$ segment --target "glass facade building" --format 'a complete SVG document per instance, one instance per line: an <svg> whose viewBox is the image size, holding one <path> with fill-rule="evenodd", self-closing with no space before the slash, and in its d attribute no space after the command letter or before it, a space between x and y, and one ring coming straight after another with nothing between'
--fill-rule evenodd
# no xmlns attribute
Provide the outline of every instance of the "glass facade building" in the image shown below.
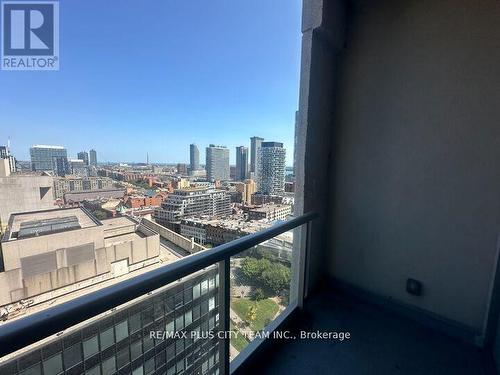
<svg viewBox="0 0 500 375"><path fill-rule="evenodd" d="M191 172L196 171L200 169L199 160L199 150L196 144L191 144L190 147L190 170Z"/></svg>
<svg viewBox="0 0 500 375"><path fill-rule="evenodd" d="M79 374L97 375L126 374L142 375L149 374L219 374L219 351L221 347L217 333L219 329L219 278L217 266L213 266L172 284L69 329L62 334L44 340L6 358L0 364L0 374L34 375Z"/></svg>
<svg viewBox="0 0 500 375"><path fill-rule="evenodd" d="M207 180L210 181L220 180L221 181L226 181L230 179L229 149L223 146L216 146L212 144L206 148L206 166Z"/></svg>
<svg viewBox="0 0 500 375"><path fill-rule="evenodd" d="M67 155L67 151L64 147L58 146L35 145L30 148L31 167L33 171L51 171L60 177L70 173L70 170Z"/></svg>

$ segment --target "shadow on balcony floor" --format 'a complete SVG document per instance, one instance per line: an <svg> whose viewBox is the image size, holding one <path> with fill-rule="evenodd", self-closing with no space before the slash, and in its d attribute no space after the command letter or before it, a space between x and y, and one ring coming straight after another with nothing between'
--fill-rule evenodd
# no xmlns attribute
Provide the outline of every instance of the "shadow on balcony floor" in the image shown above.
<svg viewBox="0 0 500 375"><path fill-rule="evenodd" d="M261 364L258 368L258 374L287 374L386 375L396 374L423 375L448 374L459 375L486 375L495 374L491 358L475 347L436 332L413 321L390 312L343 297L335 296L331 293L323 293L314 297L309 301L307 311L302 318L299 329L310 331L349 331L353 337L348 341L308 340L288 341L284 344L276 345L264 353L264 357L256 360Z"/></svg>

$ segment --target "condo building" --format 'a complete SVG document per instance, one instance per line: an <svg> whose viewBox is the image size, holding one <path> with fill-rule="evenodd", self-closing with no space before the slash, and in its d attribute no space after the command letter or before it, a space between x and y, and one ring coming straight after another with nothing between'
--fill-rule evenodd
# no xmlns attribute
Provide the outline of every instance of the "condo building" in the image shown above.
<svg viewBox="0 0 500 375"><path fill-rule="evenodd" d="M92 166L97 167L97 152L93 149L92 148L89 152L89 164Z"/></svg>
<svg viewBox="0 0 500 375"><path fill-rule="evenodd" d="M64 177L67 174L71 173L67 155L67 151L63 146L41 145L33 145L30 149L31 167L32 171L41 172L53 172L55 175Z"/></svg>
<svg viewBox="0 0 500 375"><path fill-rule="evenodd" d="M236 147L236 168L235 179L238 181L242 181L248 178L249 173L248 166L248 148L243 146L238 146L240 147Z"/></svg>
<svg viewBox="0 0 500 375"><path fill-rule="evenodd" d="M83 161L84 161L85 165L88 166L89 166L89 153L85 151L82 151L77 154L77 158Z"/></svg>
<svg viewBox="0 0 500 375"><path fill-rule="evenodd" d="M286 151L283 147L283 143L275 142L262 142L259 154L258 188L259 192L266 194L273 195L281 194L284 192L285 182L285 173Z"/></svg>
<svg viewBox="0 0 500 375"><path fill-rule="evenodd" d="M210 181L214 181L218 180L222 181L226 181L230 179L229 151L225 146L216 146L212 144L206 148L206 167L207 179Z"/></svg>
<svg viewBox="0 0 500 375"><path fill-rule="evenodd" d="M169 195L160 208L155 209L154 216L155 220L161 223L170 222L179 222L184 216L190 216L207 215L213 217L219 217L231 214L231 207L230 196L226 191L204 188L188 188L180 190L174 190L174 193Z"/></svg>
<svg viewBox="0 0 500 375"><path fill-rule="evenodd" d="M190 147L190 171L191 175L194 171L196 171L200 169L199 160L199 150L196 144L191 144Z"/></svg>
<svg viewBox="0 0 500 375"><path fill-rule="evenodd" d="M251 178L256 178L256 176L258 169L258 155L261 145L264 140L264 138L258 137L256 136L251 138L251 147L250 152L251 150L250 163L250 171L252 174Z"/></svg>

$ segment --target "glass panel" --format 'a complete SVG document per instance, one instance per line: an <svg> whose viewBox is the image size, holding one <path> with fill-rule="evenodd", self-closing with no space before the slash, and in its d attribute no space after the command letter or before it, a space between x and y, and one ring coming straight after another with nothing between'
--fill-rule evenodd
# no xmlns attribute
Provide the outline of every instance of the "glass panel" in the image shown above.
<svg viewBox="0 0 500 375"><path fill-rule="evenodd" d="M128 329L128 322L129 321L125 320L116 325L115 328L115 332L116 342L120 342L121 340L126 338L129 336Z"/></svg>
<svg viewBox="0 0 500 375"><path fill-rule="evenodd" d="M184 368L184 373L201 369L201 363L208 360L219 347L218 340L210 337L209 331L215 332L219 329L216 317L219 313L218 302L219 288L214 285L218 271L218 265L213 265L110 311L95 317L75 327L68 329L61 335L55 335L46 342L35 344L31 350L18 357L16 361L35 355L41 358L50 350L53 354L45 357L43 361L24 370L24 374L55 374L62 373L109 374L120 372L139 374L166 373L172 368ZM166 306L169 298L179 301L172 311L157 306ZM198 285L199 294L197 298L189 298L193 293L193 285ZM201 284L206 285L201 296ZM2 365L0 361L0 374L3 374ZM153 311L157 314L153 321ZM196 350L197 356L192 355Z"/></svg>
<svg viewBox="0 0 500 375"><path fill-rule="evenodd" d="M62 358L60 353L48 359L43 362L43 369L45 374L53 374L55 375L61 373L63 369L62 362Z"/></svg>
<svg viewBox="0 0 500 375"><path fill-rule="evenodd" d="M85 372L86 375L100 375L101 373L101 371L100 366L96 366Z"/></svg>
<svg viewBox="0 0 500 375"><path fill-rule="evenodd" d="M138 340L132 343L131 346L131 355L132 361L133 361L142 355L142 341L143 340L139 339Z"/></svg>
<svg viewBox="0 0 500 375"><path fill-rule="evenodd" d="M129 349L130 348L126 347L125 348L118 352L116 356L116 360L117 368L119 369L121 368L130 362Z"/></svg>
<svg viewBox="0 0 500 375"><path fill-rule="evenodd" d="M99 352L99 346L98 339L97 335L83 341L83 345L84 357L85 359Z"/></svg>
<svg viewBox="0 0 500 375"><path fill-rule="evenodd" d="M25 370L21 371L20 370L20 375L40 375L41 373L41 368L40 363L37 364Z"/></svg>
<svg viewBox="0 0 500 375"><path fill-rule="evenodd" d="M296 305L297 280L298 250L294 245L300 242L301 227L299 227L262 243L231 258L231 291L230 316L231 334L230 357L232 361L254 338L266 338L262 331L283 312L289 305Z"/></svg>
<svg viewBox="0 0 500 375"><path fill-rule="evenodd" d="M64 365L67 370L82 361L82 355L81 344L79 343L69 348L64 350Z"/></svg>
<svg viewBox="0 0 500 375"><path fill-rule="evenodd" d="M105 374L110 374L114 373L116 369L115 358L113 355L112 357L111 357L107 359L102 362L102 373Z"/></svg>

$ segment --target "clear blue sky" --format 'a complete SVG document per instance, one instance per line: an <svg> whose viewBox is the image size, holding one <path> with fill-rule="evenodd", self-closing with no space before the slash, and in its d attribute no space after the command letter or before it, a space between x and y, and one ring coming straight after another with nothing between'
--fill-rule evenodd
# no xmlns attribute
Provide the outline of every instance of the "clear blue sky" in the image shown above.
<svg viewBox="0 0 500 375"><path fill-rule="evenodd" d="M96 148L100 161L145 161L147 151L152 162L187 162L189 157L189 143L197 143L200 149L200 161L204 164L205 148L210 142L230 146L231 162L235 160L235 145L249 145L249 137L256 135L268 140L284 142L287 149L287 164L292 165L295 112L298 106L298 93L301 35L300 30L301 0L110 0L60 0L60 72L20 72L0 71L0 144L5 144L11 136L13 154L20 160L28 160L30 144L50 144L66 146L71 157L79 151Z"/></svg>

